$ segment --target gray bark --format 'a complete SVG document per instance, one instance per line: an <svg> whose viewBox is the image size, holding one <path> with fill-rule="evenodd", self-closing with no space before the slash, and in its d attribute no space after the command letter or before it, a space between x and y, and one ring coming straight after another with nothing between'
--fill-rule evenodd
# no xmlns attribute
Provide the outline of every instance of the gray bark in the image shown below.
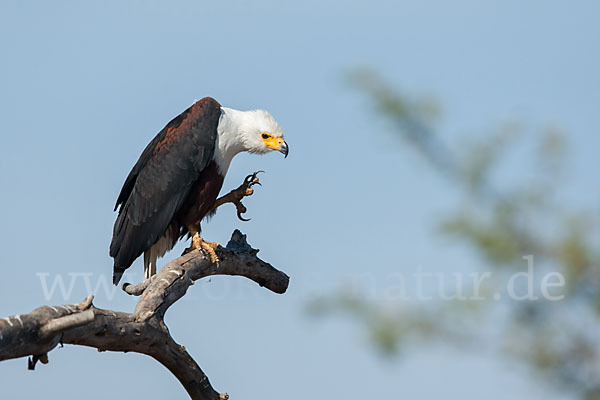
<svg viewBox="0 0 600 400"><path fill-rule="evenodd" d="M184 348L173 340L164 321L164 316L169 307L183 296L194 281L211 275L226 275L243 276L276 293L284 293L287 289L290 277L257 257L258 250L250 248L241 232L236 230L226 248L218 247L217 254L220 261L214 265L201 251L193 251L169 263L157 274L136 285L124 284L123 289L127 294L141 296L133 313L128 313L99 309L92 304L92 294L79 304L40 307L28 314L18 315L0 319L0 361L15 358L31 356L29 364L31 370L37 361L48 363L47 353L61 343L93 347L101 351L135 352L149 355L171 371L194 400L211 400L228 399L228 394L219 394L211 385L208 378Z"/></svg>

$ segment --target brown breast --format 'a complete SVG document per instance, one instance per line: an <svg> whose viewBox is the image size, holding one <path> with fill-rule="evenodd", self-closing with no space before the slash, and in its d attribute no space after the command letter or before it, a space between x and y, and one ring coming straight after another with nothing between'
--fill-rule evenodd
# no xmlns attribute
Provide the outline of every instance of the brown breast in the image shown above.
<svg viewBox="0 0 600 400"><path fill-rule="evenodd" d="M200 228L200 223L205 216L210 212L217 198L222 186L224 178L218 171L215 161L213 160L202 172L194 184L189 194L176 217L177 222L179 223L181 228L187 232L187 227L192 226L196 227L199 232Z"/></svg>

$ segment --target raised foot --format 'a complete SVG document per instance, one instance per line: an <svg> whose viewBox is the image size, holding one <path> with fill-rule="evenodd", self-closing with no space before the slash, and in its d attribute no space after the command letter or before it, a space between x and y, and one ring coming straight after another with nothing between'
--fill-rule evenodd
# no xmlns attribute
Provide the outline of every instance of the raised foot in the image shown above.
<svg viewBox="0 0 600 400"><path fill-rule="evenodd" d="M248 221L251 219L247 219L241 216L248 211L241 201L244 197L252 195L255 192L252 186L261 184L257 175L263 171L257 171L252 174L247 176L242 184L237 188L216 200L213 210L215 210L221 205L227 203L233 203L236 207L238 218L243 221Z"/></svg>

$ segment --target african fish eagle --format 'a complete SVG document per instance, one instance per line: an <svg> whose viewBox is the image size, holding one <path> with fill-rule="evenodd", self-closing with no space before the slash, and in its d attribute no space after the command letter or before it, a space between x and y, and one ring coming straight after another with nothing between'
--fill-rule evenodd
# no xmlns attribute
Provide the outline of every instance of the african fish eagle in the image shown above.
<svg viewBox="0 0 600 400"><path fill-rule="evenodd" d="M110 246L110 256L114 258L113 284L117 285L124 271L143 253L146 279L156 273L156 260L174 247L178 240L188 234L192 237L192 249L203 249L216 258L213 247L207 245L200 236L200 223L212 210L233 157L243 151L261 154L276 150L287 156L289 148L283 138L283 131L273 117L264 110L240 111L223 107L214 99L207 97L198 101L166 125L146 147L126 179L116 202L115 211L119 209Z"/></svg>

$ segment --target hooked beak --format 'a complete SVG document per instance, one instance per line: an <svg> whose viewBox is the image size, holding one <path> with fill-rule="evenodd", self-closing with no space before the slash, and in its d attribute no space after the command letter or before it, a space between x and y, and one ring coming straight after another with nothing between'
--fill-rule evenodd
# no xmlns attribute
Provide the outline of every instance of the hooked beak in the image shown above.
<svg viewBox="0 0 600 400"><path fill-rule="evenodd" d="M278 151L280 151L283 155L284 153L284 158L287 158L289 150L289 146L288 145L284 140L280 145Z"/></svg>
<svg viewBox="0 0 600 400"><path fill-rule="evenodd" d="M264 131L261 135L265 146L273 150L276 150L282 153L287 157L289 151L289 147L285 141L282 137L275 137L271 135Z"/></svg>

